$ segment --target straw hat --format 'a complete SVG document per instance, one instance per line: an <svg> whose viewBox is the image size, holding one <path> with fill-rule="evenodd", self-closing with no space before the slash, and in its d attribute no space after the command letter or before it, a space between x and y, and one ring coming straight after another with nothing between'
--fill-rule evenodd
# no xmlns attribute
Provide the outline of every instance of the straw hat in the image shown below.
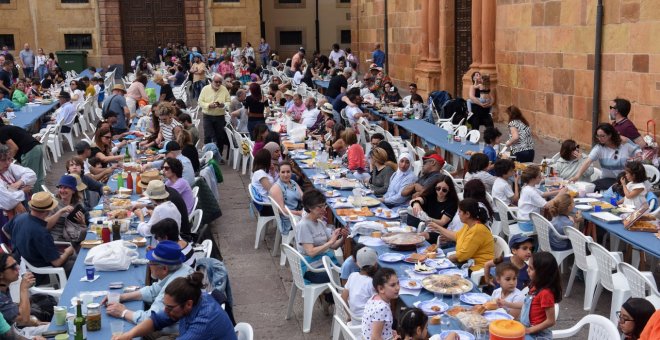
<svg viewBox="0 0 660 340"><path fill-rule="evenodd" d="M333 114L333 105L330 103L324 103L320 108L321 111L325 113Z"/></svg>
<svg viewBox="0 0 660 340"><path fill-rule="evenodd" d="M137 185L144 189L147 188L149 183L154 180L160 180L161 178L160 174L158 170L150 170L141 174L140 182Z"/></svg>
<svg viewBox="0 0 660 340"><path fill-rule="evenodd" d="M170 196L167 191L164 183L160 180L153 180L149 182L149 183L145 192L146 196L151 199L164 199Z"/></svg>
<svg viewBox="0 0 660 340"><path fill-rule="evenodd" d="M28 204L32 209L42 211L49 211L54 209L58 206L58 202L47 192L39 192L34 194Z"/></svg>
<svg viewBox="0 0 660 340"><path fill-rule="evenodd" d="M81 177L77 174L71 174L70 176L74 177L76 180L77 185L76 186L77 191L82 191L86 189L87 189L87 185L84 183L82 181Z"/></svg>
<svg viewBox="0 0 660 340"><path fill-rule="evenodd" d="M126 93L126 89L125 89L124 85L120 84L117 84L113 86L112 91L117 90L124 91L122 92Z"/></svg>
<svg viewBox="0 0 660 340"><path fill-rule="evenodd" d="M292 90L288 90L286 91L285 91L284 95L287 96L294 96L295 94Z"/></svg>

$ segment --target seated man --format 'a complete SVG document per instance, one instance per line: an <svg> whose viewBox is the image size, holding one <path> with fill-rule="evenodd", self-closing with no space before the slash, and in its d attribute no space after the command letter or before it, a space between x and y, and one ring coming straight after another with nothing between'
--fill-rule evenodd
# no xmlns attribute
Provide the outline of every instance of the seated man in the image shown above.
<svg viewBox="0 0 660 340"><path fill-rule="evenodd" d="M58 267L63 267L68 277L75 260L75 252L73 246L68 246L61 255L52 236L47 229L47 224L46 219L50 214L50 212L58 206L58 202L47 192L40 192L33 195L28 204L31 210L29 214L21 214L12 219L2 228L6 234L11 235L11 242L13 246L16 258L21 256L27 260L31 265L38 267L45 267L49 266ZM37 284L41 284L47 282L48 278L44 275L37 275Z"/></svg>
<svg viewBox="0 0 660 340"><path fill-rule="evenodd" d="M75 122L75 119L78 113L77 109L71 101L71 95L65 91L61 91L58 97L60 105L59 112L56 117L53 116L55 122L61 124L60 132L67 133L71 132L72 127Z"/></svg>
<svg viewBox="0 0 660 340"><path fill-rule="evenodd" d="M27 212L22 203L31 192L33 186L37 179L34 171L28 168L12 163L13 159L11 158L8 146L0 144L0 210L2 210L2 214L0 214L0 225L4 225L14 215Z"/></svg>
<svg viewBox="0 0 660 340"><path fill-rule="evenodd" d="M405 187L400 194L403 196L411 196L415 198L420 195L426 186L434 181L441 173L441 171L445 164L444 159L438 154L433 151L429 151L423 158L423 165L420 176L416 182Z"/></svg>
<svg viewBox="0 0 660 340"><path fill-rule="evenodd" d="M165 240L158 243L155 249L148 252L146 257L149 261L148 265L151 272L151 277L158 281L149 286L146 286L135 292L125 293L121 294L119 303L112 303L107 306L107 314L116 317L121 318L136 324L148 319L152 314L164 311L166 307L163 303L163 299L165 292L165 288L175 279L179 277L185 277L192 273L193 269L187 265L183 264L185 257L177 243L169 240ZM148 310L139 310L133 311L126 308L121 301L133 301L140 300L152 304ZM161 333L168 334L179 333L176 325L162 329ZM107 297L102 303L107 303Z"/></svg>
<svg viewBox="0 0 660 340"><path fill-rule="evenodd" d="M306 99L305 105L306 109L302 114L300 123L304 125L309 129L312 129L317 121L320 113L319 109L316 106L316 99L311 96Z"/></svg>

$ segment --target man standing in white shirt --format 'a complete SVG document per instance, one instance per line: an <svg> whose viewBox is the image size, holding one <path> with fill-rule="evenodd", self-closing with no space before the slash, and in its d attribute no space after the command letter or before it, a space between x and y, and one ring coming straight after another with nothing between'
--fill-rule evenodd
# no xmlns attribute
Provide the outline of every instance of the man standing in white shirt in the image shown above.
<svg viewBox="0 0 660 340"><path fill-rule="evenodd" d="M74 123L77 114L77 110L75 106L71 101L71 96L69 92L61 91L58 97L60 105L59 113L57 115L56 122L61 124L61 133L69 133Z"/></svg>
<svg viewBox="0 0 660 340"><path fill-rule="evenodd" d="M342 57L346 58L346 54L344 50L341 50L339 44L335 43L332 47L332 51L330 53L329 58L333 60L336 66L337 65L339 64L339 59Z"/></svg>
<svg viewBox="0 0 660 340"><path fill-rule="evenodd" d="M301 119L301 123L305 125L309 129L311 129L317 121L319 113L319 109L316 106L316 98L309 96L305 102L306 110L302 114Z"/></svg>
<svg viewBox="0 0 660 340"><path fill-rule="evenodd" d="M145 222L142 209L138 209L134 210L135 215L139 218L140 222L136 230L143 236L151 236L151 226L160 221L166 218L171 218L176 221L180 231L181 227L181 215L174 204L170 201L167 200L169 196L164 183L160 180L153 180L149 182L145 194L146 196L153 201L156 205L151 215L150 221Z"/></svg>

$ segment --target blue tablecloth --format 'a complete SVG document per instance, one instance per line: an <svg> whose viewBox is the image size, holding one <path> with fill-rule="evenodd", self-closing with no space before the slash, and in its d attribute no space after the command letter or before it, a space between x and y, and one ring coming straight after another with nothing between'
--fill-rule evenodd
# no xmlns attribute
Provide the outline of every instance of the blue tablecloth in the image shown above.
<svg viewBox="0 0 660 340"><path fill-rule="evenodd" d="M423 139L429 144L439 147L463 158L469 160L470 156L465 153L468 151L479 152L479 145L468 142L464 145L459 142L451 142L447 140L448 133L447 131L437 126L422 120L412 120L395 121L395 123L401 127Z"/></svg>
<svg viewBox="0 0 660 340"><path fill-rule="evenodd" d="M594 223L597 226L617 236L624 241L635 247L644 251L660 259L660 240L654 234L654 233L629 231L625 229L623 223L619 222L613 223L608 223L591 216L591 212L581 212L584 219Z"/></svg>
<svg viewBox="0 0 660 340"><path fill-rule="evenodd" d="M319 87L324 88L322 89L327 89L329 85L329 81L323 80L314 80L314 83Z"/></svg>
<svg viewBox="0 0 660 340"><path fill-rule="evenodd" d="M60 305L67 306L71 306L71 298L78 296L81 292L92 291L101 291L106 290L112 292L123 292L119 289L115 290L109 290L108 285L112 282L123 282L124 287L134 285L142 287L145 283L146 271L147 265L132 265L127 271L101 272L97 272L100 276L96 281L90 282L81 282L80 279L86 275L86 267L84 263L85 258L89 250L87 249L81 249L78 255L67 284L60 299ZM88 339L111 339L111 334L110 323L121 319L112 317L106 314L106 309L103 305L101 308L102 326L100 331L92 332L88 332ZM141 301L122 302L129 310L144 310L144 303ZM49 330L56 330L67 329L67 325L61 326L56 326L54 320L50 323ZM138 250L140 258L144 258L146 253L146 247L139 247ZM124 321L124 331L131 329L134 325L128 321ZM87 239L96 239L96 234L91 232L87 234ZM100 302L102 297L94 298L94 302ZM75 314L75 308L70 308L68 312ZM135 236L123 236L127 239L131 239Z"/></svg>
<svg viewBox="0 0 660 340"><path fill-rule="evenodd" d="M54 110L58 104L57 99L53 103L45 105L26 105L19 111L15 111L16 117L11 120L11 124L17 126L21 127L29 131L34 132L39 132L37 131L31 131L33 127L45 114Z"/></svg>

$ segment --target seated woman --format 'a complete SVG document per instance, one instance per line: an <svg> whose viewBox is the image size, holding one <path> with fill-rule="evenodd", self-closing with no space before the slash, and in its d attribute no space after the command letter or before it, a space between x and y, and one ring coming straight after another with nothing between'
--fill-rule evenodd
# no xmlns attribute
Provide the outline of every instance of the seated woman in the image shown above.
<svg viewBox="0 0 660 340"><path fill-rule="evenodd" d="M251 133L255 136L254 143L253 152L253 156L264 147L266 143L264 141L269 132L268 127L264 124L258 124L255 128Z"/></svg>
<svg viewBox="0 0 660 340"><path fill-rule="evenodd" d="M442 174L430 183L418 197L411 200L410 205L412 209L412 215L408 216L407 224L416 227L420 221L426 222L428 232L423 232L424 235L431 244L436 243L441 234L444 235L441 229L446 229L449 225L457 211L458 207L458 196L453 181L449 176Z"/></svg>
<svg viewBox="0 0 660 340"><path fill-rule="evenodd" d="M524 185L521 191L520 198L518 204L519 209L517 216L519 220L530 220L529 214L532 212L541 213L541 209L549 207L550 203L545 199L559 194L563 194L567 193L567 188L563 188L559 190L551 190L544 192L539 191L535 186L541 182L543 178L543 176L538 166L531 165L526 167L521 176L521 181ZM524 222L520 221L519 226L523 231L533 231L533 225L529 222Z"/></svg>
<svg viewBox="0 0 660 340"><path fill-rule="evenodd" d="M414 159L410 154L404 152L400 154L398 162L398 170L392 175L387 191L381 199L385 205L391 208L405 204L407 200L407 197L401 195L402 190L408 185L414 183L417 179L411 166Z"/></svg>
<svg viewBox="0 0 660 340"><path fill-rule="evenodd" d="M194 268L194 264L196 259L195 252L191 243L181 239L179 232L179 227L176 221L171 218L164 218L151 226L151 233L156 241L159 242L166 240L177 242L181 249L181 251L185 258L184 264Z"/></svg>
<svg viewBox="0 0 660 340"><path fill-rule="evenodd" d="M53 307L58 303L55 299L49 296L40 294L32 296L29 290L36 282L34 275L30 272L27 272L23 275L19 290L20 294L20 302L16 303L12 299L9 289L10 284L17 281L20 277L19 264L11 255L3 253L0 256L0 265L2 269L0 272L0 311L5 320L11 324L16 323L17 326L38 326L49 323L53 315Z"/></svg>
<svg viewBox="0 0 660 340"><path fill-rule="evenodd" d="M623 334L622 339L625 340L635 340L640 339L640 336L646 325L656 310L652 303L643 298L629 298L622 306L620 311L616 313L617 317L619 321L617 325L618 330Z"/></svg>
<svg viewBox="0 0 660 340"><path fill-rule="evenodd" d="M101 161L104 168L108 166L108 163L123 161L124 155L112 155L119 148L123 147L126 143L125 141L118 144L115 149L112 142L112 136L110 128L104 127L96 130L91 156L95 157Z"/></svg>
<svg viewBox="0 0 660 340"><path fill-rule="evenodd" d="M456 241L456 252L448 257L449 260L460 264L472 259L475 263L469 268L471 272L483 268L485 263L494 259L494 243L491 231L486 225L488 218L488 211L476 199L468 198L460 202L458 206L458 213L463 226L459 231L455 232L448 230L442 230L443 236Z"/></svg>
<svg viewBox="0 0 660 340"><path fill-rule="evenodd" d="M177 142L181 147L181 154L189 159L192 165L195 174L198 174L200 170L199 154L197 148L194 146L191 133L182 127L178 126L174 128L175 138Z"/></svg>
<svg viewBox="0 0 660 340"><path fill-rule="evenodd" d="M69 175L65 175L61 177L57 187L58 189L56 196L58 203L58 211L46 219L47 227L55 241L61 241L72 242L75 246L85 239L87 228L87 224L86 211L83 206L82 196L80 193L85 187L78 187L78 183L74 177ZM74 216L69 217L69 214L75 210L78 210ZM79 204L80 208L76 209Z"/></svg>
<svg viewBox="0 0 660 340"><path fill-rule="evenodd" d="M490 169L490 162L488 158L489 157L482 153L477 153L472 155L468 163L468 172L465 174L464 178L466 182L472 179L477 179L483 182L488 192L492 192L492 188L496 178L487 171Z"/></svg>
<svg viewBox="0 0 660 340"><path fill-rule="evenodd" d="M279 143L273 141L271 142L267 142L263 149L268 150L270 154L272 166L270 170L270 174L276 182L277 178L278 180L279 175L277 167L281 160L281 148Z"/></svg>
<svg viewBox="0 0 660 340"><path fill-rule="evenodd" d="M284 209L285 205L294 215L302 216L302 190L296 182L292 180L292 167L290 163L284 161L279 163L279 178L270 189L270 195L280 208ZM286 213L280 211L281 227L280 231L282 235L287 235L292 228L291 221Z"/></svg>
<svg viewBox="0 0 660 340"><path fill-rule="evenodd" d="M302 202L304 209L307 214L300 220L296 234L296 242L297 249L305 258L308 264L315 268L323 268L322 257L329 256L335 263L336 261L333 250L340 248L344 240L348 233L345 228L340 228L332 229L328 227L323 218L325 215L327 206L324 194L317 189L312 189L303 193ZM304 278L312 283L324 283L329 282L329 278L326 272L319 273L308 271L303 263L303 266Z"/></svg>
<svg viewBox="0 0 660 340"><path fill-rule="evenodd" d="M183 165L178 159L169 157L164 160L162 167L163 175L166 178L165 185L177 190L185 203L189 215L192 214L194 206L195 199L193 195L192 190L188 182L183 177Z"/></svg>
<svg viewBox="0 0 660 340"><path fill-rule="evenodd" d="M389 187L391 178L397 169L397 165L387 159L387 152L381 148L377 147L371 151L371 176L369 180L370 185L369 186L375 195L379 197L385 194Z"/></svg>
<svg viewBox="0 0 660 340"><path fill-rule="evenodd" d="M463 199L470 198L475 199L479 203L480 207L485 208L488 216L484 224L490 228L495 215L494 211L487 197L486 188L482 181L475 179L470 180L464 183Z"/></svg>
<svg viewBox="0 0 660 340"><path fill-rule="evenodd" d="M334 124L329 133L325 137L326 142L329 153L331 157L342 157L346 153L347 147L346 143L342 137L344 133L345 129L344 125L340 123L334 123Z"/></svg>
<svg viewBox="0 0 660 340"><path fill-rule="evenodd" d="M582 154L580 150L580 147L574 140L570 139L562 143L558 156L553 157L550 164L554 169L557 174L557 176L567 180L575 177L575 176L584 163L588 161L587 157ZM591 177L594 171L591 164L587 168L578 179L580 181L591 182Z"/></svg>
<svg viewBox="0 0 660 340"><path fill-rule="evenodd" d="M258 201L265 202L269 202L268 193L273 185L274 184L274 180L270 173L272 167L271 156L270 152L265 149L261 149L255 154L253 164L253 173L251 179L251 183L255 191L253 194ZM264 216L273 216L273 211L271 206L258 206L261 207L260 214Z"/></svg>

